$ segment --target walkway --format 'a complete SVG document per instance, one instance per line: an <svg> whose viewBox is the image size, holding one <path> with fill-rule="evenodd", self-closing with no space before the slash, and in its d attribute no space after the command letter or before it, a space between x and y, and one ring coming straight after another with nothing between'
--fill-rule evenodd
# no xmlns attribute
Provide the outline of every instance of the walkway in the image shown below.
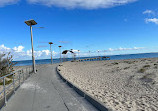
<svg viewBox="0 0 158 111"><path fill-rule="evenodd" d="M46 66L43 68L38 70L37 74L33 74L30 78L26 80L24 84L22 84L20 88L17 91L11 98L8 102L6 107L3 108L2 111L97 111L96 109L83 98L78 95L74 90L69 87L64 83L62 81L58 76L56 72L57 63L53 65L50 65Z"/></svg>

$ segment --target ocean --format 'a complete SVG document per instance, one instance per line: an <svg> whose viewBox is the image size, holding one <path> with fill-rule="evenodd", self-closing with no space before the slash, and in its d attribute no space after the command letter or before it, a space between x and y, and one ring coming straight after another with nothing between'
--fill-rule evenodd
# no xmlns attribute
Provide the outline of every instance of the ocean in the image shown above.
<svg viewBox="0 0 158 111"><path fill-rule="evenodd" d="M144 53L140 54L133 54L119 55L111 55L106 57L110 57L110 60L115 60L130 59L145 58L151 58L158 57L158 53ZM23 60L21 61L13 61L15 64L15 62L18 63L14 66L21 66L32 65L32 60ZM37 60L35 61L37 65L38 64L50 64L51 63L51 59L40 59L42 60ZM60 63L60 59L53 59L53 63ZM73 58L66 58L67 61L69 61L73 60ZM89 57L80 57L80 59L82 59L89 58ZM93 58L95 57L90 57L92 58Z"/></svg>

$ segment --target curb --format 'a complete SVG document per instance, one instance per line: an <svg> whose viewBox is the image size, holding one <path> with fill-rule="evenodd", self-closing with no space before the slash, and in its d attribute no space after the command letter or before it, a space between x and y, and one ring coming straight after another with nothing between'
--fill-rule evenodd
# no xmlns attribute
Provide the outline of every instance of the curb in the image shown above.
<svg viewBox="0 0 158 111"><path fill-rule="evenodd" d="M104 105L99 101L94 98L90 95L83 91L68 80L63 77L58 69L58 66L56 69L57 73L61 79L65 82L66 82L67 85L75 90L79 95L83 97L90 103L100 111L114 111L105 107L107 106Z"/></svg>

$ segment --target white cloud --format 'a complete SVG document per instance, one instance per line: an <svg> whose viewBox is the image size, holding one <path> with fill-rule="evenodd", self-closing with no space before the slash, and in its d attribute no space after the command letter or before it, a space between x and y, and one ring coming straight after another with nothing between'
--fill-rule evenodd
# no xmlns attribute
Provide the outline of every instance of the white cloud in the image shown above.
<svg viewBox="0 0 158 111"><path fill-rule="evenodd" d="M5 46L4 45L3 43L1 46L0 44L0 53L6 52L10 52L11 50L11 49Z"/></svg>
<svg viewBox="0 0 158 111"><path fill-rule="evenodd" d="M72 51L76 53L79 51L74 49Z"/></svg>
<svg viewBox="0 0 158 111"><path fill-rule="evenodd" d="M6 53L11 52L12 56L13 54L13 59L16 60L24 60L31 59L32 55L32 50L31 49L26 51L22 50L24 49L24 46L18 46L13 48L9 48L7 47L3 44L1 45L0 46L0 53ZM43 59L50 58L50 51L48 50L43 50L39 51L34 51L35 58L38 59ZM54 51L52 52L53 56L59 56L57 55L59 54Z"/></svg>
<svg viewBox="0 0 158 111"><path fill-rule="evenodd" d="M17 46L19 47L15 47L12 49L16 52L23 52L24 47L22 46Z"/></svg>
<svg viewBox="0 0 158 111"><path fill-rule="evenodd" d="M104 51L108 52L111 51L109 52L116 51L120 51L131 50L135 50L144 49L144 47L139 47L129 48L125 48L119 47L121 48L114 49L110 48L107 50Z"/></svg>
<svg viewBox="0 0 158 111"><path fill-rule="evenodd" d="M157 24L158 24L158 19L156 18L148 19L147 17L145 20L146 24L147 23L151 22Z"/></svg>
<svg viewBox="0 0 158 111"><path fill-rule="evenodd" d="M155 14L155 12L151 10L146 10L142 13L145 14Z"/></svg>
<svg viewBox="0 0 158 111"><path fill-rule="evenodd" d="M18 2L20 0L0 0L0 7L2 7L6 5L14 4Z"/></svg>
<svg viewBox="0 0 158 111"><path fill-rule="evenodd" d="M139 1L137 0L26 0L30 3L37 4L42 4L48 6L55 6L69 8L82 8L91 9L104 8L108 8L121 5L127 4L132 2Z"/></svg>

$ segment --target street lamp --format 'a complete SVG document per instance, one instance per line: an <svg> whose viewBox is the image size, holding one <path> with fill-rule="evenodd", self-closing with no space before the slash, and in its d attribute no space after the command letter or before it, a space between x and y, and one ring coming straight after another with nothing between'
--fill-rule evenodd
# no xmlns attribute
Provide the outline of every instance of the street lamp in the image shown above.
<svg viewBox="0 0 158 111"><path fill-rule="evenodd" d="M104 56L106 56L106 50L104 50Z"/></svg>
<svg viewBox="0 0 158 111"><path fill-rule="evenodd" d="M70 49L71 54L72 58L73 61L73 49Z"/></svg>
<svg viewBox="0 0 158 111"><path fill-rule="evenodd" d="M32 56L33 68L33 72L36 73L35 60L34 53L33 42L33 38L32 29L32 25L36 25L37 24L33 19L31 20L25 21L25 23L29 26L30 26L31 37L31 41L32 51Z"/></svg>
<svg viewBox="0 0 158 111"><path fill-rule="evenodd" d="M91 56L91 51L89 51L89 59Z"/></svg>
<svg viewBox="0 0 158 111"><path fill-rule="evenodd" d="M51 45L54 43L50 42L49 41L50 46L51 58L51 64L53 64L52 55L52 49Z"/></svg>
<svg viewBox="0 0 158 111"><path fill-rule="evenodd" d="M79 54L80 50L78 50L78 56L80 60L80 55Z"/></svg>
<svg viewBox="0 0 158 111"><path fill-rule="evenodd" d="M99 53L100 51L98 49L98 56L99 58Z"/></svg>
<svg viewBox="0 0 158 111"><path fill-rule="evenodd" d="M59 47L60 55L60 64L62 62L61 59L61 47L63 46L57 46Z"/></svg>

